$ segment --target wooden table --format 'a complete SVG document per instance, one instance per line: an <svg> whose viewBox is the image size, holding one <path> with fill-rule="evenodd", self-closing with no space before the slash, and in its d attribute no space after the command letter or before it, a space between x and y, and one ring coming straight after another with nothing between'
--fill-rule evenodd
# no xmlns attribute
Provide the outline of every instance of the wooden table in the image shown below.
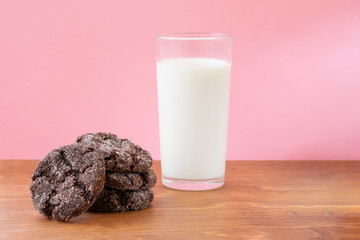
<svg viewBox="0 0 360 240"><path fill-rule="evenodd" d="M48 220L41 215L33 208L28 187L32 172L38 162L33 160L0 160L0 239L60 239L64 238L75 239L239 239L347 239L360 239L360 161L231 161L227 162L226 183L221 189L201 192L187 192L168 189L159 182L154 189L155 199L149 208L136 212L114 213L85 213L67 223ZM154 164L154 171L160 176L160 164L157 160Z"/></svg>

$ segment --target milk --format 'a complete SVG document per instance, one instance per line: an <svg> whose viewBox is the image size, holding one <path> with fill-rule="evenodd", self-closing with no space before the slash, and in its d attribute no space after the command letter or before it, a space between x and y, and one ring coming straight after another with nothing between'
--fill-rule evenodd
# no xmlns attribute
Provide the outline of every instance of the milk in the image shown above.
<svg viewBox="0 0 360 240"><path fill-rule="evenodd" d="M224 177L226 152L228 115L231 64L218 59L206 58L173 58L163 60L157 63L157 78L160 133L161 164L163 177L184 180L206 180Z"/></svg>

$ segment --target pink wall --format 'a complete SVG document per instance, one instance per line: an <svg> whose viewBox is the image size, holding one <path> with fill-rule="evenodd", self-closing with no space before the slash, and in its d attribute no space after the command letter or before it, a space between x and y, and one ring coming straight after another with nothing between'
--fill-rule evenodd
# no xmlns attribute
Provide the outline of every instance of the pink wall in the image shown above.
<svg viewBox="0 0 360 240"><path fill-rule="evenodd" d="M150 151L155 159L159 159L159 145L156 88L155 59L155 42L154 37L157 33L198 31L228 33L233 35L233 65L228 147L228 159L360 159L360 1L316 1L312 0L296 1L183 0L83 1L20 1L10 0L0 2L0 159L33 159L42 157L53 148L73 142L79 134L94 131L110 131L134 141Z"/></svg>

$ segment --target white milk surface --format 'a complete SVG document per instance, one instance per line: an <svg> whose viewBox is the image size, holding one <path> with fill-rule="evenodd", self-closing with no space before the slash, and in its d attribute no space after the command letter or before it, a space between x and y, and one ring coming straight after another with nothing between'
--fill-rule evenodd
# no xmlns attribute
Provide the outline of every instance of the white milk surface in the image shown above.
<svg viewBox="0 0 360 240"><path fill-rule="evenodd" d="M163 60L157 63L157 79L160 128L161 159L162 173L163 177L185 180L206 180L224 177L226 152L230 82L231 64L219 59L203 58L173 58Z"/></svg>

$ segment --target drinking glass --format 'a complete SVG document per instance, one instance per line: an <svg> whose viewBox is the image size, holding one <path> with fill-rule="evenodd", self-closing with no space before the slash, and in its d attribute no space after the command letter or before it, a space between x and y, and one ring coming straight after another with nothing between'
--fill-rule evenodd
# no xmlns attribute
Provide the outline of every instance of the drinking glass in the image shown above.
<svg viewBox="0 0 360 240"><path fill-rule="evenodd" d="M160 137L161 166L162 172L162 183L168 187L183 190L207 190L220 187L224 184L225 172L230 86L231 64L231 43L232 39L230 35L214 33L174 33L158 35L156 39L157 45L157 82Z"/></svg>

